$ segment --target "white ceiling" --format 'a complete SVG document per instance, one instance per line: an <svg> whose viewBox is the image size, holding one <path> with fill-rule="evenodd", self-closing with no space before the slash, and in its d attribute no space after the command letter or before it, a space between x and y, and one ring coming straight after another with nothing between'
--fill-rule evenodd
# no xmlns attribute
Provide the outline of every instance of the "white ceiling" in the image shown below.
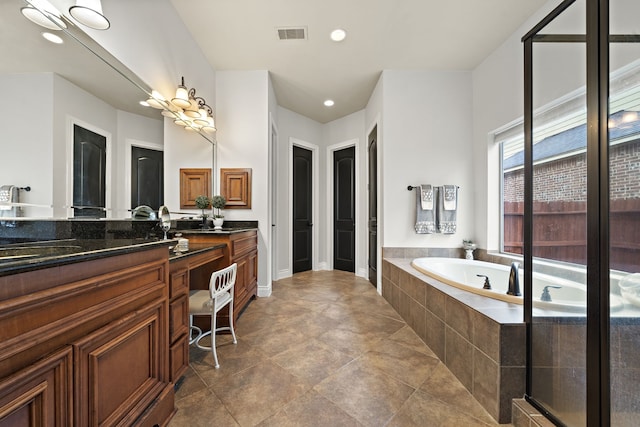
<svg viewBox="0 0 640 427"><path fill-rule="evenodd" d="M328 122L364 109L383 69L473 70L532 14L544 4L544 0L270 0L170 0L215 70L269 70L279 105L322 123ZM305 26L308 30L308 40L278 41L276 28ZM329 40L329 32L337 27L347 30L347 40L337 43ZM329 108L322 106L326 98L334 99L335 105Z"/></svg>

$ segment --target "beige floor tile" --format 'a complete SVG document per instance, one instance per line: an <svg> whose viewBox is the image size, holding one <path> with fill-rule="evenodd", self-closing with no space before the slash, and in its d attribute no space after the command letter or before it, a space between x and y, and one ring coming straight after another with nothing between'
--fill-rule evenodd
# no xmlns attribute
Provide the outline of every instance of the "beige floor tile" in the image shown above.
<svg viewBox="0 0 640 427"><path fill-rule="evenodd" d="M402 405L415 390L411 387L375 369L365 369L366 367L356 361L344 367L324 381L314 387L317 392L334 403L347 413L366 426L384 426L391 417L399 410Z"/></svg>
<svg viewBox="0 0 640 427"><path fill-rule="evenodd" d="M421 391L418 391L410 397L406 403L387 425L389 427L445 427L454 426L477 427L498 426L495 422L488 423L462 412L455 410L455 408L435 399Z"/></svg>
<svg viewBox="0 0 640 427"><path fill-rule="evenodd" d="M273 361L289 372L300 378L304 379L311 384L316 384L323 380L336 371L350 362L355 359L350 356L338 350L332 348L317 340L312 340L284 352L272 358Z"/></svg>
<svg viewBox="0 0 640 427"><path fill-rule="evenodd" d="M421 385L420 390L433 398L441 401L452 407L454 407L463 412L489 423L493 422L493 419L471 394L457 379L441 361L433 371L433 374Z"/></svg>
<svg viewBox="0 0 640 427"><path fill-rule="evenodd" d="M286 404L310 390L310 385L291 374L273 362L266 361L233 375L222 378L211 385L211 389L219 398L227 409L242 426L252 426L257 424L275 413Z"/></svg>
<svg viewBox="0 0 640 427"><path fill-rule="evenodd" d="M433 357L437 357L435 354L420 338L408 325L406 325L395 333L391 335L388 339L403 345L412 349L428 355Z"/></svg>
<svg viewBox="0 0 640 427"><path fill-rule="evenodd" d="M261 427L325 427L329 426L334 427L360 427L363 425L330 401L313 390L291 402L278 412L258 425Z"/></svg>
<svg viewBox="0 0 640 427"><path fill-rule="evenodd" d="M209 389L203 389L194 393L188 397L180 400L176 404L177 412L170 422L170 427L203 427L220 426L231 427L239 425L222 403Z"/></svg>
<svg viewBox="0 0 640 427"><path fill-rule="evenodd" d="M424 381L432 375L434 369L441 362L436 357L427 355L390 340L381 340L379 347L375 350L368 351L357 360L368 368L376 368L414 388L418 388Z"/></svg>
<svg viewBox="0 0 640 427"><path fill-rule="evenodd" d="M214 369L211 352L190 347L190 368L176 391L176 414L168 427L199 426L305 426L496 426L492 418L424 343L367 281L350 273L338 271L300 273L274 283L272 297L253 300L235 324L239 343L232 345L230 335L218 335L216 339L220 369Z"/></svg>

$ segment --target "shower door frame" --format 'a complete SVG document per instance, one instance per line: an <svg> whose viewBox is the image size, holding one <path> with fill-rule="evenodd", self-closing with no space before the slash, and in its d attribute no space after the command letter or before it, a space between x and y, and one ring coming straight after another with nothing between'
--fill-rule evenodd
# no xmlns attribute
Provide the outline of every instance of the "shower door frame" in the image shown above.
<svg viewBox="0 0 640 427"><path fill-rule="evenodd" d="M533 248L533 43L586 43L587 162L587 265L586 364L586 422L588 427L609 426L611 414L610 377L610 318L609 297L610 293L609 266L609 136L608 127L609 105L609 53L610 43L640 42L640 35L609 35L609 0L586 0L586 35L547 34L538 33L576 1L565 0L523 37L524 51L524 127L525 131L524 192L524 250L525 290L524 311L527 334L526 400L557 424L562 425L562 421L553 416L532 395L532 292Z"/></svg>

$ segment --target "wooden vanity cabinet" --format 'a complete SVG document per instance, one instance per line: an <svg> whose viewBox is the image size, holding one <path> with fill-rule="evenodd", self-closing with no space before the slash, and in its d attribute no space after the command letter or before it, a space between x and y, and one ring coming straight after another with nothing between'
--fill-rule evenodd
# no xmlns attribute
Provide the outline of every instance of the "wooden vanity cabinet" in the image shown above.
<svg viewBox="0 0 640 427"><path fill-rule="evenodd" d="M220 245L219 247L197 253L176 257L170 260L169 297L169 363L170 381L176 383L188 368L189 360L189 292L192 275L195 281L208 283L212 272L223 267L224 257L224 248Z"/></svg>
<svg viewBox="0 0 640 427"><path fill-rule="evenodd" d="M237 272L234 296L234 322L236 321L240 313L249 302L257 293L257 273L258 269L257 246L257 230L249 230L245 231L226 234L216 234L212 233L192 234L188 236L190 242L199 243L224 243L226 246L224 253L224 266L230 265L237 262ZM228 316L220 316L217 318L221 320L221 326L228 323ZM192 282L191 289L198 289ZM221 314L225 312L224 309Z"/></svg>
<svg viewBox="0 0 640 427"><path fill-rule="evenodd" d="M168 293L169 269L166 245L150 249L62 265L0 277L0 426L57 426L166 425L174 412L174 388L169 379L168 349L169 345Z"/></svg>

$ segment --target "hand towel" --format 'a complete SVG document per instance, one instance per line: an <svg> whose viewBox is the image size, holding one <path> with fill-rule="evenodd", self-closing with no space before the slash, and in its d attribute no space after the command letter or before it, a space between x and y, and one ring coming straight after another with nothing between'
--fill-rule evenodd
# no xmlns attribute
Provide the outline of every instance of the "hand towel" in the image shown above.
<svg viewBox="0 0 640 427"><path fill-rule="evenodd" d="M436 228L434 202L436 189L430 185L423 184L416 187L416 217L415 232L418 234L430 234L436 232Z"/></svg>
<svg viewBox="0 0 640 427"><path fill-rule="evenodd" d="M457 195L458 187L454 185L443 185L440 189L438 199L437 210L438 228L441 233L448 234L454 234L457 230Z"/></svg>

